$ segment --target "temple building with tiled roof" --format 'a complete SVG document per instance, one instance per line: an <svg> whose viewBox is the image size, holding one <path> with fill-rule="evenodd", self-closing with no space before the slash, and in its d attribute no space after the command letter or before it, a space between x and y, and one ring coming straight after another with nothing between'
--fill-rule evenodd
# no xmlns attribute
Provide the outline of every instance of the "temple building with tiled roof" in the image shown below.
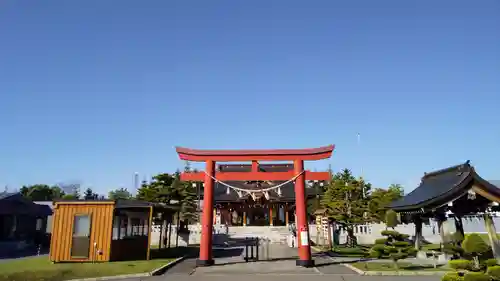
<svg viewBox="0 0 500 281"><path fill-rule="evenodd" d="M495 202L500 201L500 189L496 186L480 177L468 160L466 163L427 173L422 177L420 185L414 190L399 200L392 203L390 207L397 212L412 213L428 213L443 210L461 213L463 215L477 212L478 205L483 205L489 202Z"/></svg>
<svg viewBox="0 0 500 281"><path fill-rule="evenodd" d="M243 190L256 191L272 187L284 183L283 181L229 181L222 183L216 182L214 186L214 202L215 210L214 223L219 224L226 224L230 226L284 226L294 222L295 199L294 182L287 183L279 188L270 190L266 195L262 192L248 192L238 193L224 184L239 188ZM259 172L282 172L293 171L293 164L259 164ZM249 172L252 168L250 164L219 164L217 170L221 172ZM317 194L317 190L307 185L306 190L306 196L309 198L315 198ZM200 189L201 197L203 197L203 189Z"/></svg>
<svg viewBox="0 0 500 281"><path fill-rule="evenodd" d="M468 162L424 174L418 187L402 198L392 203L389 207L400 214L401 222L415 222L415 247L419 248L423 221L430 219L436 219L443 244L447 242L443 224L455 221L455 230L464 234L462 218L466 216L475 215L483 216L496 259L500 259L500 245L492 217L498 215L500 199L500 189L494 184L480 177L472 165Z"/></svg>

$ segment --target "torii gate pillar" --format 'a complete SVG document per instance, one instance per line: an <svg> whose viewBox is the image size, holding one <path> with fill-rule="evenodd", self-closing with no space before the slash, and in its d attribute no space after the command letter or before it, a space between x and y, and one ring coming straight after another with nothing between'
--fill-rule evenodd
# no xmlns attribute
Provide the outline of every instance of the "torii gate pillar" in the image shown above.
<svg viewBox="0 0 500 281"><path fill-rule="evenodd" d="M294 170L296 175L299 174L295 181L296 210L296 220L299 259L296 261L296 265L306 267L314 267L314 262L311 257L310 239L309 234L307 215L306 199L305 190L305 177L302 171L304 170L304 164L303 160L294 160Z"/></svg>
<svg viewBox="0 0 500 281"><path fill-rule="evenodd" d="M201 226L202 227L201 232L200 251L199 258L197 261L197 266L210 266L214 264L212 257L212 243L213 225L213 221L214 183L214 179L211 177L215 177L215 161L207 160L206 163L206 173L204 183L204 191L203 206Z"/></svg>
<svg viewBox="0 0 500 281"><path fill-rule="evenodd" d="M304 161L325 159L331 157L334 145L324 147L308 149L257 150L199 150L177 147L177 152L182 160L202 162L206 162L206 171L199 173L181 173L181 181L204 181L203 211L202 218L202 228L199 259L197 261L197 266L210 266L214 264L212 253L212 235L213 223L214 185L215 179L222 181L263 181L267 180L276 181L285 181L295 177L296 214L297 218L298 246L299 259L295 262L297 266L310 267L314 266L311 253L306 205L305 180L317 180L326 181L330 180L330 172L316 172L304 171ZM293 161L295 170L288 172L262 172L253 170L249 172L219 172L215 172L216 161L225 162L231 162L252 161L253 166L259 161Z"/></svg>

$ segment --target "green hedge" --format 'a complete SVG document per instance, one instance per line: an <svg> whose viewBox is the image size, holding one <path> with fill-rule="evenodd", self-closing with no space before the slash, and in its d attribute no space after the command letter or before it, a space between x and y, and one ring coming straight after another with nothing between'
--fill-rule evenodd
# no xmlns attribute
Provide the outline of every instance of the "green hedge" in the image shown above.
<svg viewBox="0 0 500 281"><path fill-rule="evenodd" d="M458 272L451 272L444 275L441 280L444 281L463 281L464 279L463 275L462 277Z"/></svg>
<svg viewBox="0 0 500 281"><path fill-rule="evenodd" d="M483 264L489 268L489 267L493 267L498 265L498 263L496 259L488 259L484 261L483 260Z"/></svg>
<svg viewBox="0 0 500 281"><path fill-rule="evenodd" d="M500 266L496 265L494 266L488 266L487 273L492 279L496 281L500 280Z"/></svg>
<svg viewBox="0 0 500 281"><path fill-rule="evenodd" d="M449 266L453 269L458 270L471 270L473 267L473 262L469 260L463 260L459 259L461 260L452 260L448 262Z"/></svg>
<svg viewBox="0 0 500 281"><path fill-rule="evenodd" d="M464 277L464 281L489 281L493 279L488 275L482 272L467 272Z"/></svg>
<svg viewBox="0 0 500 281"><path fill-rule="evenodd" d="M480 255L487 252L490 248L488 244L484 241L480 235L474 233L467 236L462 243L462 248L466 251L464 252L476 255Z"/></svg>

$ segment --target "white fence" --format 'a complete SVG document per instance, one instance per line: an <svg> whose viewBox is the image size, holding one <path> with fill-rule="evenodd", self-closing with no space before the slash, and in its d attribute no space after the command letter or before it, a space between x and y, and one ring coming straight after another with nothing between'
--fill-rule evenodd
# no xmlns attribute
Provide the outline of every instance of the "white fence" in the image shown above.
<svg viewBox="0 0 500 281"><path fill-rule="evenodd" d="M214 225L214 244L222 243L216 239L227 239L227 237L240 237L249 236L266 237L271 238L274 244L286 240L289 233L288 227L269 227L265 226L257 227L241 227L218 225ZM171 246L181 246L199 244L201 235L201 225L188 225L189 233L182 233L177 236L176 227L166 227L162 232L162 237L170 237L169 241ZM358 243L363 244L373 244L375 239L382 238L380 232L386 229L385 224L363 224L354 227L354 234L357 238ZM484 221L481 217L471 216L463 219L464 229L465 233L486 233ZM423 225L422 230L422 234L425 240L432 243L439 243L441 240L436 222L432 221L427 225ZM399 232L413 237L415 233L415 228L414 224L403 224L398 226L394 229ZM160 238L160 230L161 226L155 224L152 229L152 236L151 243L158 245ZM445 232L456 232L453 220L449 220L444 223ZM316 241L317 236L315 223L309 226L310 237L312 241ZM339 243L345 243L348 234L343 230L338 230L339 238ZM499 225L500 221L499 217L493 218L496 225ZM500 226L496 228L500 229Z"/></svg>

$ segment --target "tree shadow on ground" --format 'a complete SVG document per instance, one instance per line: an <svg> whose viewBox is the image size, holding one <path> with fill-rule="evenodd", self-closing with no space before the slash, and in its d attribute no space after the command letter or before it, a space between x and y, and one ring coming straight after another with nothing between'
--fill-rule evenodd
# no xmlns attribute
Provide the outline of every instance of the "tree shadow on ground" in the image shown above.
<svg viewBox="0 0 500 281"><path fill-rule="evenodd" d="M188 258L197 258L199 255L199 250L200 252L199 246L191 246L177 247L158 249L151 249L151 259L157 259L178 258L184 256ZM240 248L229 248L225 249L212 249L213 258L222 258L229 257L242 256L244 249Z"/></svg>
<svg viewBox="0 0 500 281"><path fill-rule="evenodd" d="M418 270L431 269L435 267L432 265L406 265L408 266L404 266L403 269L409 271ZM441 268L443 266L437 266L437 268Z"/></svg>
<svg viewBox="0 0 500 281"><path fill-rule="evenodd" d="M365 262L370 260L367 259L358 259L360 260L346 261L334 261L322 263L316 263L315 266L318 267L323 267L333 265L350 264L361 262Z"/></svg>
<svg viewBox="0 0 500 281"><path fill-rule="evenodd" d="M229 248L227 249L213 249L212 251L214 259L215 258L225 258L230 257L243 256L243 253L244 249L240 248Z"/></svg>
<svg viewBox="0 0 500 281"><path fill-rule="evenodd" d="M155 249L151 249L151 258L154 259L161 259L178 258L183 256L187 256L188 258L192 257L196 257L199 253L199 247L197 246L188 246L186 247L175 247L169 248Z"/></svg>
<svg viewBox="0 0 500 281"><path fill-rule="evenodd" d="M50 252L48 248L41 248L39 253L38 248L33 246L22 250L12 249L7 248L7 247L0 249L0 260L18 259L19 258L32 257L40 255L46 255Z"/></svg>

